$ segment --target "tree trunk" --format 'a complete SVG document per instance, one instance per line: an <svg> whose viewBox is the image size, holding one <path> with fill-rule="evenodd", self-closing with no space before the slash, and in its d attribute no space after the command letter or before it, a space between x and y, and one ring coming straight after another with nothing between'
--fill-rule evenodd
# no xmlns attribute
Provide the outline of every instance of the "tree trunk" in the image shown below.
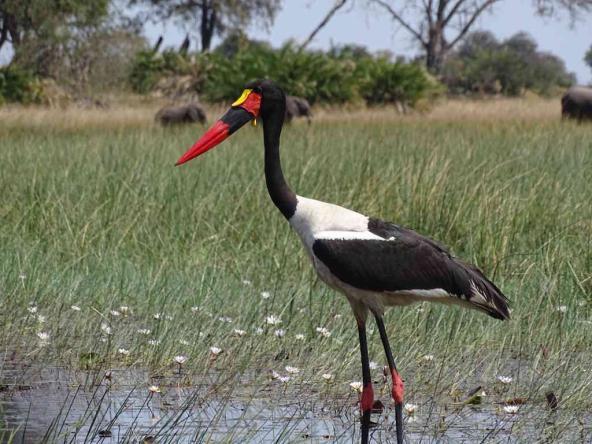
<svg viewBox="0 0 592 444"><path fill-rule="evenodd" d="M201 38L202 52L206 52L210 49L217 18L215 7L213 6L213 2L204 1L202 4L201 23Z"/></svg>
<svg viewBox="0 0 592 444"><path fill-rule="evenodd" d="M8 34L8 30L6 26L3 26L1 31L0 32L0 50L4 44L7 40Z"/></svg>
<svg viewBox="0 0 592 444"><path fill-rule="evenodd" d="M446 44L440 23L436 23L429 29L428 41L425 46L426 56L426 66L429 71L436 74L440 71L445 56Z"/></svg>

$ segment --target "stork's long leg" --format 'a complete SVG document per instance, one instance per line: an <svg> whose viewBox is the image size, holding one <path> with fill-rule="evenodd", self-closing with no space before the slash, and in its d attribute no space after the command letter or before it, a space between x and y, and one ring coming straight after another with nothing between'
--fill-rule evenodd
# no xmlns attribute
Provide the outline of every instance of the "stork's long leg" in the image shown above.
<svg viewBox="0 0 592 444"><path fill-rule="evenodd" d="M368 310L366 306L348 298L356 319L358 329L362 369L363 387L361 399L361 408L362 412L361 423L361 440L362 444L368 443L369 435L369 431L371 423L371 414L373 406L373 391L369 361L366 333L366 322Z"/></svg>
<svg viewBox="0 0 592 444"><path fill-rule="evenodd" d="M387 359L392 378L393 387L392 388L392 395L395 402L396 425L397 435L397 444L403 444L403 426L402 409L404 388L403 383L397 370L390 346L382 317L375 313L375 318Z"/></svg>
<svg viewBox="0 0 592 444"><path fill-rule="evenodd" d="M361 355L362 369L363 387L361 403L361 408L363 417L363 421L369 421L372 410L374 397L373 392L369 362L366 334L365 321L357 319Z"/></svg>

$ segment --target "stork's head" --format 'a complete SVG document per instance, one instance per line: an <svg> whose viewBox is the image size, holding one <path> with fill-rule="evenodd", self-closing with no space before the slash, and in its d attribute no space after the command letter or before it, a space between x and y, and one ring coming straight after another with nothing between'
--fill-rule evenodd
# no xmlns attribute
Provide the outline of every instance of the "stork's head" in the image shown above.
<svg viewBox="0 0 592 444"><path fill-rule="evenodd" d="M256 124L256 119L260 117L263 119L275 110L280 112L283 119L285 103L285 94L276 84L269 80L259 80L247 84L239 98L233 103L228 111L177 161L176 165L182 164L200 155L213 148L250 121Z"/></svg>

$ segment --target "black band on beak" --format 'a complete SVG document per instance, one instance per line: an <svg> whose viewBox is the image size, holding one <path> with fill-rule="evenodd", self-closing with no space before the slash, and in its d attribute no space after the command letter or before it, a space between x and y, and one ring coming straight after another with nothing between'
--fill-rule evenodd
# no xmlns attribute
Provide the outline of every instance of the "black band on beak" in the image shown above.
<svg viewBox="0 0 592 444"><path fill-rule="evenodd" d="M241 107L232 107L219 119L228 125L228 135L232 134L239 129L244 125L255 118L250 112Z"/></svg>

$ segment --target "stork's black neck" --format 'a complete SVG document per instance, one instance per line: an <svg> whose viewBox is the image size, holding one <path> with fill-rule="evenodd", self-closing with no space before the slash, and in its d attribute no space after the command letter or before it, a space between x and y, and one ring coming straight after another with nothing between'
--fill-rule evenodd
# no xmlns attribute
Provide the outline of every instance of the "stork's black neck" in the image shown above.
<svg viewBox="0 0 592 444"><path fill-rule="evenodd" d="M280 143L280 136L283 124L285 112L285 102L278 101L276 105L265 110L261 117L263 122L264 141L265 153L265 175L268 192L273 202L283 215L288 220L292 217L296 210L297 201L296 195L290 188L286 182L283 173L281 165L279 149Z"/></svg>

